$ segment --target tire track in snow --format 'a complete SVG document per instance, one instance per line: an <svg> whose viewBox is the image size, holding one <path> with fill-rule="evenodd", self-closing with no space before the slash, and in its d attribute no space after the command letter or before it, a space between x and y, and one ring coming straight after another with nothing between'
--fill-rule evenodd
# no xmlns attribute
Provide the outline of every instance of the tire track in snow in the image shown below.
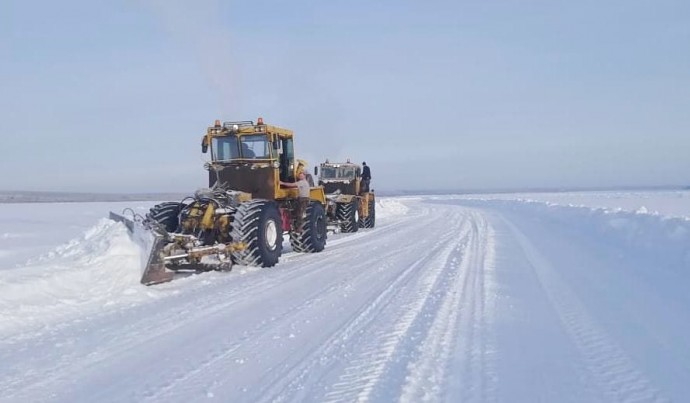
<svg viewBox="0 0 690 403"><path fill-rule="evenodd" d="M463 327L480 329L471 340L478 348L468 348L467 354L475 363L472 370L481 391L479 395L485 400L490 398L496 380L486 357L491 355L491 346L484 329L491 305L484 302L491 291L484 284L485 275L492 281L493 272L486 273L485 267L493 268L493 234L482 217L475 214L470 217L458 218L457 214L446 218L445 222L459 222L463 225L451 231L451 236L442 236L438 245L444 248L415 273L421 275L416 293L401 293L397 296L407 298L396 305L398 314L383 317L395 319L395 323L373 323L371 327L382 329L376 338L368 337L373 332L360 330L366 337L361 336L354 341L362 341L362 346L349 367L344 369L339 381L321 401L335 401L400 400L409 395L411 401L416 401L414 393L433 388L439 393L445 380L446 368L453 352L451 347ZM457 322L459 302L462 295L468 303L467 323ZM424 378L425 382L417 383L396 373L401 366ZM419 343L420 337L425 345L412 357L407 356ZM458 292L462 284L467 284L466 292ZM458 270L458 258L466 270ZM401 390L403 395L389 395ZM383 387L385 396L377 393ZM439 396L432 394L432 400ZM473 299L479 303L470 303Z"/></svg>
<svg viewBox="0 0 690 403"><path fill-rule="evenodd" d="M224 362L228 361L238 350L257 338L268 333L267 330L281 325L273 321L264 321L261 326L257 326L251 332L245 333L241 339L234 343L220 346L208 352L205 358L194 364L194 367L187 370L167 381L163 387L154 387L155 391L148 391L141 396L150 401L168 401L181 391L201 388L200 382L194 380L194 378L204 378L208 370L216 366L224 366ZM283 321L292 321L293 316L298 312L311 307L319 300L323 298L322 295L331 293L342 288L342 284L338 283L326 289L320 289L316 292L314 297L300 304L282 312L277 316L283 318ZM397 252L391 252L381 257L385 259L392 258ZM371 305L376 305L376 301L368 306L367 311Z"/></svg>
<svg viewBox="0 0 690 403"><path fill-rule="evenodd" d="M546 294L560 318L566 332L580 352L587 371L599 387L606 401L635 402L664 402L668 401L637 368L621 347L613 340L595 322L577 296L561 278L551 265L538 251L521 231L508 221L504 220L517 240L534 271Z"/></svg>
<svg viewBox="0 0 690 403"><path fill-rule="evenodd" d="M455 396L461 396L461 401L495 401L496 378L491 357L493 346L493 340L487 329L491 322L493 311L493 272L495 255L494 234L486 219L479 212L471 211L470 216L472 227L465 244L458 246L457 255L452 262L454 266L460 261L456 272L448 278L449 285L447 295L436 310L437 314L419 348L419 357L408 364L408 372L400 399L401 402L439 401L449 381L448 377L452 376L457 380ZM452 364L459 366L459 373L455 372Z"/></svg>
<svg viewBox="0 0 690 403"><path fill-rule="evenodd" d="M378 296L336 333L326 342L322 346L320 350L313 353L313 357L326 356L341 356L343 344L338 341L344 342L363 334L368 334L366 329L374 325L382 312L389 308L404 287L414 280L414 275L425 266L429 259L429 255L425 255L409 266L407 270L398 277ZM369 393L380 374L380 370L386 362L387 358L395 347L395 340L402 336L406 327L405 325L415 317L412 313L400 318L399 325L394 327L386 340L379 339L379 343L383 348L368 353L366 358L361 360L354 368L349 368L353 373L343 376L344 382L334 385L334 389L339 391L327 394L324 401L348 401L347 391L358 393ZM324 363L313 359L311 365L301 368L300 372L287 387L274 395L274 399L267 399L267 401L290 400L285 398L300 387L300 383L314 368ZM431 249L430 253L446 253L446 250Z"/></svg>
<svg viewBox="0 0 690 403"><path fill-rule="evenodd" d="M370 399L372 393L380 382L401 343L410 338L409 333L415 323L425 311L425 307L434 297L438 282L447 268L450 257L457 248L457 243L465 239L469 231L469 224L466 219L455 216L446 218L447 221L461 223L459 227L451 227L451 231L441 237L441 242L418 262L420 268L408 273L413 274L422 274L418 288L414 294L404 294L402 303L397 305L400 314L389 316L396 321L382 329L372 343L365 345L365 349L353 361L353 365L344 369L340 382L333 385L333 390L325 395L324 402L351 401L366 401Z"/></svg>
<svg viewBox="0 0 690 403"><path fill-rule="evenodd" d="M244 333L242 337L231 343L224 343L206 352L204 358L195 362L194 365L179 371L165 381L163 385L153 385L142 392L134 395L134 400L141 400L158 402L163 401L173 401L176 394L187 389L198 389L200 383L188 381L198 378L203 378L209 371L214 373L213 367L224 366L225 362L232 361L234 354L244 346L267 332L271 328L276 326L275 321L271 320L263 320L259 325ZM281 313L282 317L289 317L295 313L312 306L321 297L317 295ZM321 291L321 293L329 293L339 288L339 283Z"/></svg>
<svg viewBox="0 0 690 403"><path fill-rule="evenodd" d="M223 312L234 306L253 299L257 291L267 291L284 285L283 281L259 279L248 286L243 283L224 289L217 287L216 291L206 296L202 295L199 299L189 301L187 295L181 299L184 305L165 312L154 321L145 316L142 320L129 324L123 329L118 329L119 336L113 337L108 344L107 339L88 352L77 350L61 355L60 361L41 366L41 371L34 371L16 378L8 377L4 379L0 378L0 389L11 395L11 390L18 388L25 384L32 384L33 388L46 386L51 382L59 381L71 373L76 376L90 366L107 361L113 357L118 356L138 345L144 345L186 327L194 326L195 322L205 320L209 317ZM48 330L57 336L47 340L57 345L64 341L64 330L80 332L80 325L104 318L103 316L76 319ZM9 340L8 346L14 349L28 350L33 343L32 339L36 338L45 343L45 329L33 333L28 337L21 335L23 339L16 341ZM295 272L288 281L296 281L311 274L308 270ZM128 336L129 331L136 335L133 339ZM281 279L285 280L286 275L281 275ZM201 290L210 288L201 286ZM110 312L111 315L119 312ZM0 349L0 358L3 355Z"/></svg>
<svg viewBox="0 0 690 403"><path fill-rule="evenodd" d="M372 298L355 311L351 317L321 342L319 347L308 351L303 355L298 357L293 354L283 362L276 363L268 376L263 378L264 388L257 388L251 391L253 398L247 398L248 401L278 401L287 399L287 396L294 394L301 389L300 382L307 376L313 373L313 369L323 364L323 357L332 356L345 341L359 334L361 329L365 328L376 319L378 314L389 305L393 296L398 294L404 285L413 278L411 274L423 264L430 256L437 252L437 248L432 248L427 254L394 278L391 284L388 284L384 290L372 296ZM389 248L386 254L375 257L376 261L390 262L390 267L397 267L396 258L400 258L400 251ZM407 228L406 232L414 233L430 223L427 222L415 222L413 226ZM350 282L356 282L359 277L369 276L373 274L366 269L361 271L354 271L356 277ZM287 317L286 321L292 321L293 317ZM436 217L440 221L443 217ZM272 399L266 396L275 396Z"/></svg>
<svg viewBox="0 0 690 403"><path fill-rule="evenodd" d="M250 392L255 398L242 397L249 401L266 400L273 393L278 400L286 394L296 393L291 388L300 389L299 380L312 373L313 368L323 363L322 357L338 349L339 342L358 334L358 329L365 328L372 320L376 319L376 315L389 304L392 296L400 293L401 288L388 284L383 292L377 293L357 310L347 322L338 328L316 349L309 350L299 360L294 353L284 361L273 364L271 372L262 377L262 384L269 388L253 388ZM223 373L230 364L232 353L237 353L237 348L230 347L227 355L215 350L207 352L208 357L202 360L203 371L197 371L191 368L187 374L175 378L174 382L167 382L158 393L146 393L146 400L168 400L180 393L184 394L192 390L209 390L221 388L227 381L228 375L218 380L209 379L209 373ZM399 273L393 280L394 284L403 285L412 278L410 274L437 252L438 246L426 251L425 255L403 273ZM407 259L394 248L387 248L385 253L375 257L374 262L385 262L393 268L399 267L400 263L396 263L396 259ZM371 261L360 262L362 270L355 266L348 270L351 279L347 282L357 282L360 277L377 275L364 265L373 265ZM416 220L406 227L405 233L416 233L429 225L430 221ZM294 322L297 311L291 311L284 314L281 319L273 324L273 329L284 323ZM255 339L247 338L260 345L268 332L263 329L259 332L251 332ZM318 295L329 295L335 288L327 290L317 289ZM415 239L405 238L410 245L420 246ZM435 220L442 224L448 217L436 216ZM390 239L382 237L374 242L389 243ZM455 234L451 231L441 237L450 237ZM293 379L287 386L285 379ZM287 392L270 392L279 389Z"/></svg>
<svg viewBox="0 0 690 403"><path fill-rule="evenodd" d="M158 401L172 399L178 393L185 393L191 390L201 390L218 388L222 386L223 380L208 381L208 373L223 373L222 368L226 367L232 361L233 355L246 346L251 340L255 342L265 336L269 327L262 327L243 337L241 342L230 345L221 346L208 352L205 358L195 363L193 368L189 369L160 385L151 388L139 397L152 401ZM303 360L299 360L297 365L292 365L288 362L275 364L268 378L264 378L265 383L269 385L279 384L290 375L305 366L304 360L309 367L319 363L324 352L319 352L326 346L331 345L330 341L322 345L321 349L309 352ZM271 328L280 327L283 322L292 322L297 314L304 309L311 308L317 300L323 299L325 295L332 293L342 287L342 280L338 284L327 289L316 289L314 293L317 297L311 301L277 315L280 319L271 323ZM380 300L385 300L386 290L381 295L377 295L372 301L365 305L364 312L357 315L352 319L353 327L362 321L362 317L375 313ZM397 250L388 248L386 252L376 257L376 261L388 261L395 260L401 254ZM355 274L349 278L348 282L355 282L360 277L371 275L366 268L359 271L355 265L350 272ZM416 232L429 223L424 221L414 221L412 226L407 222L406 232ZM261 388L255 388L252 392L256 395L256 399L262 400L269 391L265 391ZM335 339L340 338L343 332L341 327L331 338ZM324 253L310 256L321 257L327 256L327 261L333 258ZM404 281L406 277L403 273L395 281ZM322 266L320 260L312 264L316 266ZM287 367L287 369L277 370L281 366ZM415 267L411 267L405 273L412 271ZM288 359L294 362L294 355ZM395 290L390 285L387 290ZM349 334L346 329L345 336ZM429 254L434 254L433 249ZM439 216L438 220L444 219ZM426 259L422 258L419 263ZM362 266L366 265L365 261Z"/></svg>

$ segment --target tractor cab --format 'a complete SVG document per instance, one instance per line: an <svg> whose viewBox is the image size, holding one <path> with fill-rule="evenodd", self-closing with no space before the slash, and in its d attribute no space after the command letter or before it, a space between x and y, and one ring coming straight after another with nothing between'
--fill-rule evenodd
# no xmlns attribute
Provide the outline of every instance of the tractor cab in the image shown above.
<svg viewBox="0 0 690 403"><path fill-rule="evenodd" d="M339 190L342 194L359 194L361 177L361 167L348 161L344 163L332 163L327 160L319 165L320 171L317 169L319 180L319 185L323 186L326 194L334 193Z"/></svg>
<svg viewBox="0 0 690 403"><path fill-rule="evenodd" d="M216 119L214 126L208 127L202 141L202 152L210 153L211 161L205 164L209 172L209 186L213 189L221 189L238 201L235 222L238 229L244 222L258 222L260 237L255 243L270 240L253 252L251 264L261 261L270 264L279 257L282 240L282 232L289 232L293 251L315 251L323 249L326 237L325 210L326 200L323 188L310 186L307 206L301 198L297 186L291 184L306 167L307 163L295 157L293 131L264 123L260 116L256 121L231 121L222 123ZM277 220L272 224L262 221L267 218L267 213ZM241 235L235 234L236 239L244 239L247 234Z"/></svg>
<svg viewBox="0 0 690 403"><path fill-rule="evenodd" d="M286 190L280 188L279 181L291 182L295 180L298 170L304 168L299 166L300 161L295 159L293 141L293 131L264 123L260 117L256 124L252 121L238 121L221 123L217 120L213 126L209 127L202 141L202 153L210 152L211 161L206 164L209 171L209 187L216 186L251 193L254 198L274 199L286 197Z"/></svg>

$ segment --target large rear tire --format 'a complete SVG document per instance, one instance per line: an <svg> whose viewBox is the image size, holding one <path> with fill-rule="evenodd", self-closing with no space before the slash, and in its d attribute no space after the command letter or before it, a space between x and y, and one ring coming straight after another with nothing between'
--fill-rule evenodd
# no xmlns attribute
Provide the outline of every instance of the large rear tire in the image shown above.
<svg viewBox="0 0 690 403"><path fill-rule="evenodd" d="M372 198L368 205L368 216L359 219L359 228L374 228L375 224L375 202Z"/></svg>
<svg viewBox="0 0 690 403"><path fill-rule="evenodd" d="M291 245L294 251L310 253L321 252L325 247L327 235L326 217L324 208L319 202L311 201L306 210L306 217L302 226L301 231L291 231L290 238Z"/></svg>
<svg viewBox="0 0 690 403"><path fill-rule="evenodd" d="M376 215L376 204L374 199L370 200L369 209L370 213L369 228L373 228L375 227Z"/></svg>
<svg viewBox="0 0 690 403"><path fill-rule="evenodd" d="M238 264L250 266L271 267L278 263L282 250L283 235L282 230L282 219L277 206L274 202L263 200L253 200L241 204L238 208L231 224L231 239L235 242L243 242L247 248L232 253L233 261Z"/></svg>
<svg viewBox="0 0 690 403"><path fill-rule="evenodd" d="M341 232L345 233L349 233L356 232L359 228L359 223L358 200L354 197L350 203L338 203L336 210L336 217L340 223L340 228Z"/></svg>

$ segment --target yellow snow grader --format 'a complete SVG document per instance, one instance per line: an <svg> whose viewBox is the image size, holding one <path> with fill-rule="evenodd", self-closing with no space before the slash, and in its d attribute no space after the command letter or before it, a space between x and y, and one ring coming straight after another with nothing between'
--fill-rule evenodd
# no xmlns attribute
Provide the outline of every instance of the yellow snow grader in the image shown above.
<svg viewBox="0 0 690 403"><path fill-rule="evenodd" d="M327 160L313 171L318 177L318 184L324 188L327 200L326 213L329 227L338 229L342 232L355 232L360 228L373 228L375 224L375 195L373 189L368 189L363 186L361 177L362 169L360 165L351 163L348 159L346 163L334 163Z"/></svg>
<svg viewBox="0 0 690 403"><path fill-rule="evenodd" d="M299 173L306 169L306 162L295 158L292 130L265 124L260 117L256 123L252 121L217 122L208 128L201 142L202 153L210 153L210 161L204 164L209 173L209 186L178 202L167 202L156 205L144 216L111 213L111 218L124 223L138 242L149 252L144 255L142 283L148 285L172 280L175 272L193 272L215 270L228 270L235 264L265 267L274 266L282 255L283 235L288 233L292 250L300 252L319 252L324 249L326 241L325 193L322 187L311 187L309 201L302 217L297 217L299 199L297 188L282 187L280 182L294 182Z"/></svg>

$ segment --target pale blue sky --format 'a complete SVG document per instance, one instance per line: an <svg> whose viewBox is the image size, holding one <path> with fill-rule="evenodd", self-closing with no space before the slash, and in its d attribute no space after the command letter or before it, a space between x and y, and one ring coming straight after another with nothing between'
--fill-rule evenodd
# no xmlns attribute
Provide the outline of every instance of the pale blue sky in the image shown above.
<svg viewBox="0 0 690 403"><path fill-rule="evenodd" d="M374 188L384 190L690 185L690 2L684 1L270 1L232 2L210 1L9 1L0 2L0 190L45 190L97 192L190 192L206 183L199 138L214 120L247 120L263 116L266 122L296 130L296 151L313 165L326 158L365 160L372 166Z"/></svg>

